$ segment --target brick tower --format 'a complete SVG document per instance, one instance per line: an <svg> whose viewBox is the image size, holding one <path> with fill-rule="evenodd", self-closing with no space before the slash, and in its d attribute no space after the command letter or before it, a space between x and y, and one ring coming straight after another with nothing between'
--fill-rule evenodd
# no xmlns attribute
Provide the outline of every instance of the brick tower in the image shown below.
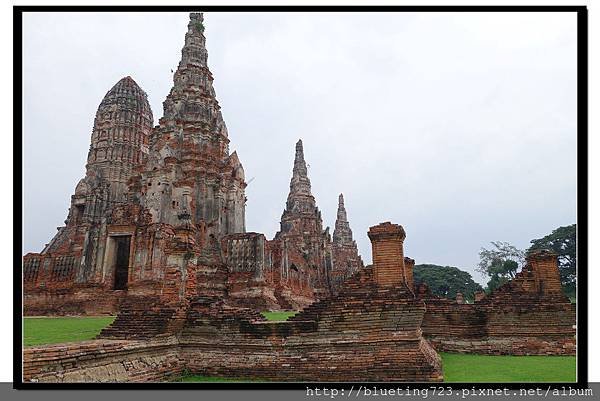
<svg viewBox="0 0 600 401"><path fill-rule="evenodd" d="M302 142L300 139L296 144L293 172L290 184L290 189L280 223L280 231L276 233L272 246L277 256L275 264L281 272L281 277L284 284L289 278L301 281L308 281L305 286L310 287L318 299L330 294L328 275L332 265L332 258L331 237L329 233L329 228L323 229L321 213L316 205L315 199L311 192L311 184L308 177Z"/></svg>
<svg viewBox="0 0 600 401"><path fill-rule="evenodd" d="M75 193L71 198L71 206L65 223L66 227L61 228L51 242L47 244L42 253L50 253L76 250L84 244L74 238L76 231L82 234L88 248L93 248L90 244L97 233L89 234L90 230L102 222L110 213L113 207L127 200L127 182L132 178L135 169L143 165L148 151L148 140L153 122L152 112L145 93L129 75L116 83L107 93L100 104L95 117L86 167L86 175L76 186ZM86 253L85 265L89 267L93 257Z"/></svg>
<svg viewBox="0 0 600 401"><path fill-rule="evenodd" d="M149 161L141 176L141 202L150 212L153 222L178 226L184 224L199 228L202 232L196 239L197 243L212 238L217 239L225 234L245 232L245 188L244 171L236 152L230 155L228 133L213 87L213 77L207 66L207 51L205 45L203 18L202 13L191 13L181 59L173 78L174 84L164 103L164 114L151 136Z"/></svg>
<svg viewBox="0 0 600 401"><path fill-rule="evenodd" d="M349 224L345 207L343 194L339 194L337 216L334 229L332 246L333 250L333 267L330 276L330 281L333 291L337 291L344 280L345 280L364 266L362 259L358 253L356 241L354 241L352 231Z"/></svg>
<svg viewBox="0 0 600 401"><path fill-rule="evenodd" d="M372 243L373 263L373 273L375 281L381 286L392 286L397 287L401 285L406 285L406 278L404 266L403 242L406 235L402 226L386 222L370 228L368 235Z"/></svg>
<svg viewBox="0 0 600 401"><path fill-rule="evenodd" d="M113 289L113 274L104 270L107 226L115 209L126 204L130 199L128 192L128 183L145 162L148 151L149 134L152 128L153 118L146 94L129 75L120 80L107 92L99 106L95 117L86 167L86 175L77 184L64 226L58 228L58 232L39 254L31 253L24 257L24 270L25 314L80 313L105 313L114 310L119 294L104 293ZM89 293L77 297L76 302L71 302L70 297L75 290L74 285Z"/></svg>

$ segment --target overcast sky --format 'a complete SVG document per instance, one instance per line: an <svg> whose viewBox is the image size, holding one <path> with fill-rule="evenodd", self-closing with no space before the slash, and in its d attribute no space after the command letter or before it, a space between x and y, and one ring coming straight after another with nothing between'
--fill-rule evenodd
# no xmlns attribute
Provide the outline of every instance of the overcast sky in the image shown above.
<svg viewBox="0 0 600 401"><path fill-rule="evenodd" d="M248 179L246 219L247 231L263 232L270 240L278 229L291 179L295 142L302 137L312 188L326 226L334 227L338 194L343 191L350 224L365 262L372 261L367 227L386 221L402 224L406 231L405 254L419 262L457 266L472 273L477 281L486 281L474 272L480 248L500 239L522 248L560 226L576 222L576 13L454 13L205 13L209 66L215 78L214 84L230 136L230 151L237 150ZM26 13L23 20L24 132L24 252L39 252L65 220L71 196L79 179L83 177L95 111L106 92L121 78L130 74L147 93L157 123L162 113L162 102L170 89L187 28L188 13Z"/></svg>

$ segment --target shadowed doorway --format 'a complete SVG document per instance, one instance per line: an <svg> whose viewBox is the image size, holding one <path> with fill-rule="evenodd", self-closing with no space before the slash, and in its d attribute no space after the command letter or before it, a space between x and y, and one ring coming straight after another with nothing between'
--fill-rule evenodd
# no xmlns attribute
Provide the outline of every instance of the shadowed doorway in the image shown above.
<svg viewBox="0 0 600 401"><path fill-rule="evenodd" d="M128 274L129 264L130 242L131 236L119 236L117 237L113 237L114 243L116 247L116 253L114 287L115 290L127 290Z"/></svg>

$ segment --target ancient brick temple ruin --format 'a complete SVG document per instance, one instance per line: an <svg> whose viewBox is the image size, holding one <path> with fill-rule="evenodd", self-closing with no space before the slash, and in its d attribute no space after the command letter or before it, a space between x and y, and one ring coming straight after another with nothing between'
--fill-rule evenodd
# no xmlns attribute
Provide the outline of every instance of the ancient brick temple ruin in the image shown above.
<svg viewBox="0 0 600 401"><path fill-rule="evenodd" d="M245 306L257 309L299 309L336 291L343 280L362 266L341 202L333 243L312 195L301 140L297 144L289 195L281 221L281 229L271 242L261 233L245 232L245 171L236 152L230 153L228 132L215 95L212 75L208 68L202 14L192 12L180 62L173 78L173 86L163 105L163 115L155 128L146 93L129 77L123 78L108 92L98 108L93 129L85 176L77 185L65 224L41 253L30 253L24 256L24 314L30 315L73 314L113 314L124 304L129 308L135 304L142 309L156 304L158 295L167 302L178 299L186 291L195 291L197 296L225 299L233 306ZM194 275L194 288L183 288L183 282Z"/></svg>
<svg viewBox="0 0 600 401"><path fill-rule="evenodd" d="M65 224L41 253L24 256L24 313L29 315L118 313L116 320L93 341L25 348L23 358L23 380L44 382L161 381L186 373L296 381L440 381L444 378L438 351L497 354L575 355L575 308L561 292L556 254L541 250L529 255L527 266L510 282L487 296L478 293L474 304L434 297L425 286L413 284L414 260L404 255L405 229L389 222L371 227L368 234L372 244L373 266L364 267L348 222L343 195L340 195L333 239L312 196L302 141L297 142L289 193L277 235L270 241L261 233L245 232L245 173L236 152L230 153L228 136L208 71L202 14L192 12L172 90L164 103L164 114L155 128L146 95L130 77L122 79L107 93L96 115L85 177L78 183ZM258 312L268 309L304 309L286 322L269 322Z"/></svg>
<svg viewBox="0 0 600 401"><path fill-rule="evenodd" d="M24 381L47 382L164 381L186 373L283 381L441 381L443 377L442 365L436 350L469 353L536 355L575 355L574 308L561 296L556 255L543 251L531 254L528 265L516 279L473 305L432 297L422 285L414 292L411 280L414 261L404 256L403 242L406 235L401 226L386 222L370 228L368 235L372 242L373 265L360 270L347 280L337 293L314 303L286 322L270 322L250 309L229 306L223 299L210 299L185 292L186 306L180 318L163 319L170 312L166 306L138 311L126 309L120 313L116 323L103 331L97 340L26 348L23 357L23 377ZM187 275L185 288L194 288L194 275Z"/></svg>
<svg viewBox="0 0 600 401"><path fill-rule="evenodd" d="M247 309L231 307L221 300L191 297L180 326L171 325L172 330L157 335L146 331L147 323L157 321L156 316L148 315L135 318L136 327L125 324L132 317L120 315L122 323L105 330L98 340L77 343L28 348L24 354L24 380L29 381L49 382L96 381L155 381L177 376L184 371L215 376L228 376L287 381L439 381L443 379L440 358L422 334L421 326L426 306L409 288L402 255L405 232L400 225L385 223L370 228L368 233L373 245L374 267L361 269L347 281L337 294L316 302L287 322L267 322L262 316ZM133 339L132 331L147 334L143 341Z"/></svg>

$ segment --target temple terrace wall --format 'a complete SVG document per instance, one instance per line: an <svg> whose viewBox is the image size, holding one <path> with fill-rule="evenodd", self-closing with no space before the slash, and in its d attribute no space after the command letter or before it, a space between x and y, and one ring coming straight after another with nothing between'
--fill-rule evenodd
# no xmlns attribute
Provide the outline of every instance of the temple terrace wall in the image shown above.
<svg viewBox="0 0 600 401"><path fill-rule="evenodd" d="M351 278L337 295L313 304L288 322L267 322L249 310L230 306L221 301L215 302L198 300L189 304L182 330L174 336L156 336L150 339L137 341L104 339L74 344L27 348L24 354L24 380L58 382L105 381L156 381L168 379L184 371L206 375L248 377L265 380L294 381L439 381L443 379L440 357L424 338L420 328L426 305L416 298L403 281L399 283L389 279L404 270L404 258L396 258L398 252L402 255L403 228L387 223L371 228L369 233L375 249L394 249L394 253L376 258L375 268L363 270ZM120 327L136 329L124 320Z"/></svg>

